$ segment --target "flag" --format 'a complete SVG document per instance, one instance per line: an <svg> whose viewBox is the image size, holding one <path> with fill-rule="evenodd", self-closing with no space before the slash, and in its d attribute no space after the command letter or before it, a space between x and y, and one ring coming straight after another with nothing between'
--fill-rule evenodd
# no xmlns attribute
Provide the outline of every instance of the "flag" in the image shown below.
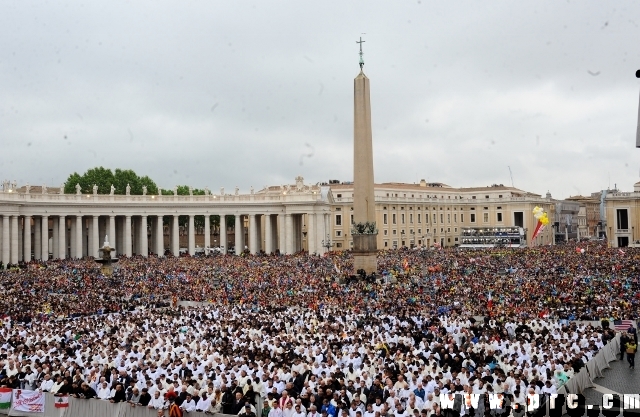
<svg viewBox="0 0 640 417"><path fill-rule="evenodd" d="M488 309L492 309L493 303L492 299L492 295L493 294L489 293L487 298L488 302L487 303Z"/></svg>
<svg viewBox="0 0 640 417"><path fill-rule="evenodd" d="M6 409L10 408L11 402L12 393L12 389L8 388L0 388L0 409Z"/></svg>
<svg viewBox="0 0 640 417"><path fill-rule="evenodd" d="M69 396L67 395L63 395L65 396L57 397L56 396L55 403L55 407L58 408L67 408L69 405Z"/></svg>
<svg viewBox="0 0 640 417"><path fill-rule="evenodd" d="M69 396L67 395L63 395L65 396L56 397L55 402L55 407L58 408L65 408L69 407Z"/></svg>
<svg viewBox="0 0 640 417"><path fill-rule="evenodd" d="M633 321L631 320L614 320L614 326L615 330L620 331L626 331L630 328L629 327L633 326Z"/></svg>
<svg viewBox="0 0 640 417"><path fill-rule="evenodd" d="M536 237L544 230L545 226L542 222L542 221L539 220L535 228L531 241L535 240Z"/></svg>

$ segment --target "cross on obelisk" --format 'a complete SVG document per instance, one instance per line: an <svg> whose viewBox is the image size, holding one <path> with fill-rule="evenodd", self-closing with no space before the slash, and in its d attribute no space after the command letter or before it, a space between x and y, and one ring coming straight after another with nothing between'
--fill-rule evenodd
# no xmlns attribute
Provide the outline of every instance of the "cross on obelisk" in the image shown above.
<svg viewBox="0 0 640 417"><path fill-rule="evenodd" d="M360 48L359 54L360 58L360 61L359 64L362 71L364 63L363 57L362 44L362 43L366 42L360 37L360 40L355 42L359 44Z"/></svg>
<svg viewBox="0 0 640 417"><path fill-rule="evenodd" d="M638 115L638 121L636 137L636 148L640 148L640 106L639 104ZM640 78L640 70L636 71L636 77L639 78Z"/></svg>

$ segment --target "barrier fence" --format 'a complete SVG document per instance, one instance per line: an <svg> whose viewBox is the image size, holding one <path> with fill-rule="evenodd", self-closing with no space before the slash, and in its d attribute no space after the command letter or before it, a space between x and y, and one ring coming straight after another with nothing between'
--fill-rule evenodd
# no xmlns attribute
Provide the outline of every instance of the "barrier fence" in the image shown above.
<svg viewBox="0 0 640 417"><path fill-rule="evenodd" d="M120 403L114 404L104 400L92 399L83 399L69 398L69 406L66 408L55 408L55 401L56 397L53 394L45 393L45 413L34 413L22 412L11 409L0 410L0 415L17 416L50 417L157 417L157 410L141 406L132 407L129 403ZM238 416L223 414L207 414L203 412L190 412L184 414L190 417L236 417ZM165 416L169 412L165 410Z"/></svg>

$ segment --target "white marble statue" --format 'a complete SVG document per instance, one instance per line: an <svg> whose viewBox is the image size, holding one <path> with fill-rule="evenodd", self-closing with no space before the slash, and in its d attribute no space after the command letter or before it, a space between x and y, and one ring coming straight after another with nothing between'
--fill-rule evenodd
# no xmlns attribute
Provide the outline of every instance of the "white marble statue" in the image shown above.
<svg viewBox="0 0 640 417"><path fill-rule="evenodd" d="M236 196L239 195L239 189L236 185L235 190L235 194Z"/></svg>
<svg viewBox="0 0 640 417"><path fill-rule="evenodd" d="M254 194L254 188L252 185L250 189L250 194L254 195L252 194Z"/></svg>
<svg viewBox="0 0 640 417"><path fill-rule="evenodd" d="M176 186L174 186L173 192L175 197L176 196L178 195L178 187Z"/></svg>
<svg viewBox="0 0 640 417"><path fill-rule="evenodd" d="M147 194L147 189L146 185L143 185L142 188L142 194L146 196Z"/></svg>
<svg viewBox="0 0 640 417"><path fill-rule="evenodd" d="M220 191L220 195L223 196L225 195L225 191L224 187L221 187Z"/></svg>
<svg viewBox="0 0 640 417"><path fill-rule="evenodd" d="M127 184L126 189L126 195L130 195L130 192L131 188L129 184Z"/></svg>
<svg viewBox="0 0 640 417"><path fill-rule="evenodd" d="M64 188L64 184L61 184L60 188L59 189L59 194L63 195L64 194L65 194Z"/></svg>
<svg viewBox="0 0 640 417"><path fill-rule="evenodd" d="M189 187L189 195L192 196L193 196L193 189L190 185Z"/></svg>
<svg viewBox="0 0 640 417"><path fill-rule="evenodd" d="M48 194L48 190L46 185L43 185L42 188L42 194Z"/></svg>
<svg viewBox="0 0 640 417"><path fill-rule="evenodd" d="M98 187L95 183L92 188L93 194L94 196L98 194Z"/></svg>
<svg viewBox="0 0 640 417"><path fill-rule="evenodd" d="M111 183L110 190L110 195L114 195L115 193L115 186L112 184Z"/></svg>
<svg viewBox="0 0 640 417"><path fill-rule="evenodd" d="M30 193L30 188L31 188L29 184L27 183L25 187L25 193L28 194Z"/></svg>
<svg viewBox="0 0 640 417"><path fill-rule="evenodd" d="M81 195L81 186L77 183L75 186L76 191L76 195Z"/></svg>

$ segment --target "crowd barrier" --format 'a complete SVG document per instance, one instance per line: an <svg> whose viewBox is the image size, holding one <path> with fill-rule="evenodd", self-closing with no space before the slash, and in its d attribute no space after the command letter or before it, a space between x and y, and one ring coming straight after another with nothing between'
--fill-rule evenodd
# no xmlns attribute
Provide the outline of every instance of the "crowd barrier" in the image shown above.
<svg viewBox="0 0 640 417"><path fill-rule="evenodd" d="M604 369L610 368L609 363L613 361L617 360L617 355L620 351L620 334L619 334L606 345L581 369L579 373L575 375L563 386L558 390L558 394L566 395L567 394L583 394L586 389L594 387L593 380L597 378L602 378ZM567 412L566 407L566 403L563 406L563 416Z"/></svg>
<svg viewBox="0 0 640 417"><path fill-rule="evenodd" d="M45 392L45 413L34 413L20 412L12 409L0 410L0 415L17 416L50 417L157 417L157 410L147 408L140 406L133 407L127 403L121 403L113 404L107 401L95 399L89 399L91 400L71 398L69 400L69 406L66 408L55 408L55 396ZM190 412L184 414L190 417L236 417L238 416L223 414L207 414L203 412ZM165 416L169 412L165 410Z"/></svg>

